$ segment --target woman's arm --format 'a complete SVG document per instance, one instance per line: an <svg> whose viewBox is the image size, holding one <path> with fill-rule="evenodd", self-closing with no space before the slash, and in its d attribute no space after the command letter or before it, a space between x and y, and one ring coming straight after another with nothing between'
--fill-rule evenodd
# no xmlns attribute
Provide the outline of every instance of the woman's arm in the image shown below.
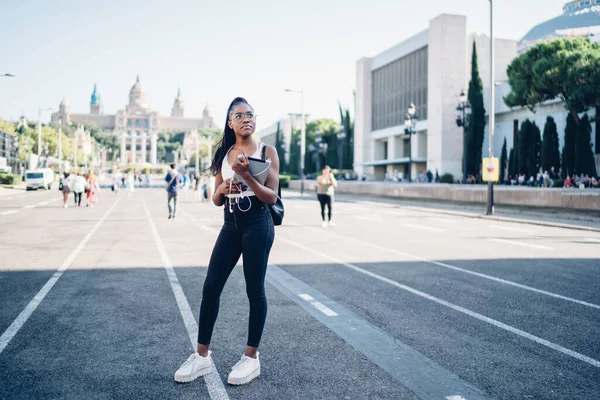
<svg viewBox="0 0 600 400"><path fill-rule="evenodd" d="M221 193L219 189L223 182L222 176L220 171L216 176L215 179L215 191L212 196L212 200L215 206L221 206L224 204L225 200L224 194Z"/></svg>
<svg viewBox="0 0 600 400"><path fill-rule="evenodd" d="M334 188L337 187L337 179L336 181L335 177L333 173L330 173L330 177L331 183Z"/></svg>
<svg viewBox="0 0 600 400"><path fill-rule="evenodd" d="M232 169L241 176L260 201L271 206L277 202L277 198L279 185L279 159L276 149L272 146L268 145L266 148L266 158L271 158L271 165L264 185L260 184L250 173L248 168L243 170L235 171L239 168L237 164L244 164L247 166L248 162L247 158L244 154L244 161L240 162L237 156Z"/></svg>

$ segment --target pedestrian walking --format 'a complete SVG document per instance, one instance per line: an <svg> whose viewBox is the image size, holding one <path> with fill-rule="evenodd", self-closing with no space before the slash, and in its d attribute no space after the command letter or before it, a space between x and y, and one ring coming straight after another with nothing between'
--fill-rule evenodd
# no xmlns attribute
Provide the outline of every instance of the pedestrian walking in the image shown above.
<svg viewBox="0 0 600 400"><path fill-rule="evenodd" d="M125 181L126 188L128 192L128 197L132 196L135 189L135 177L133 173L128 171Z"/></svg>
<svg viewBox="0 0 600 400"><path fill-rule="evenodd" d="M114 177L113 186L113 190L118 197L120 190L121 185L122 187L123 175L120 170L117 170Z"/></svg>
<svg viewBox="0 0 600 400"><path fill-rule="evenodd" d="M70 174L68 172L64 172L63 177L61 180L60 185L60 190L62 191L63 199L63 208L68 208L67 202L69 193L70 193L70 181L69 176Z"/></svg>
<svg viewBox="0 0 600 400"><path fill-rule="evenodd" d="M329 166L325 165L322 170L320 175L317 179L317 197L321 207L322 227L335 226L335 223L331 221L332 217L332 205L334 194L334 189L337 185L337 182ZM327 218L325 212L325 206L328 209Z"/></svg>
<svg viewBox="0 0 600 400"><path fill-rule="evenodd" d="M261 144L253 138L257 115L244 98L235 98L228 108L224 132L213 159L210 171L215 174L216 189L212 197L213 203L219 207L224 206L224 222L213 249L204 283L200 313L197 352L193 353L176 372L174 377L177 382L189 382L212 371L212 361L209 347L214 325L218 315L221 292L231 272L242 254L246 290L249 301L249 322L246 352L233 367L228 377L228 383L235 385L246 384L260 375L260 363L258 349L264 328L267 312L267 300L265 295L264 284L269 254L274 240L274 224L269 207L277 202L279 179L279 159L274 147ZM268 174L264 183L259 182L250 174L247 154L267 160L270 164ZM247 184L244 188L239 178Z"/></svg>
<svg viewBox="0 0 600 400"><path fill-rule="evenodd" d="M171 170L166 174L165 180L167 183L167 188L166 188L168 196L167 201L169 214L167 219L175 218L177 209L178 195L183 179L179 173L176 168L176 164L170 164ZM171 207L171 201L173 201L173 207Z"/></svg>
<svg viewBox="0 0 600 400"><path fill-rule="evenodd" d="M86 191L87 197L86 201L87 201L86 207L93 208L96 202L97 198L97 193L99 189L96 178L95 174L93 172L89 172L87 179Z"/></svg>
<svg viewBox="0 0 600 400"><path fill-rule="evenodd" d="M73 177L72 188L74 195L75 206L80 207L81 205L82 194L86 190L86 186L87 182L81 170Z"/></svg>

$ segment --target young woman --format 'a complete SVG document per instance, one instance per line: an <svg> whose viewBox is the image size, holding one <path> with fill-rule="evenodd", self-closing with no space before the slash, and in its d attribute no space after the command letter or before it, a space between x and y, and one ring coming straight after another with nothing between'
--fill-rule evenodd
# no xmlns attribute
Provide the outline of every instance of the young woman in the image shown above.
<svg viewBox="0 0 600 400"><path fill-rule="evenodd" d="M86 207L91 207L93 208L97 200L97 193L99 188L97 182L94 172L89 172L87 179L86 189L87 199Z"/></svg>
<svg viewBox="0 0 600 400"><path fill-rule="evenodd" d="M322 168L322 173L317 180L317 196L321 207L322 225L323 227L332 226L336 226L331 220L332 214L332 204L334 193L334 189L337 185L337 181L331 171L330 167L326 165ZM328 209L328 215L326 220L325 211L325 205Z"/></svg>
<svg viewBox="0 0 600 400"><path fill-rule="evenodd" d="M64 173L61 182L62 189L61 189L63 197L63 206L64 208L68 208L67 202L69 193L70 191L71 179L69 179L69 173L65 172Z"/></svg>
<svg viewBox="0 0 600 400"><path fill-rule="evenodd" d="M267 300L265 296L264 284L269 254L274 238L274 226L268 205L276 204L279 181L279 160L275 147L267 146L265 150L265 158L271 162L265 183L261 184L250 174L248 157L261 158L264 145L254 139L256 115L245 99L237 97L229 107L223 136L217 148L210 170L215 176L215 190L211 200L217 206L224 206L224 223L213 249L204 283L200 314L197 351L188 358L175 374L175 382L189 382L212 371L212 361L209 346L218 312L221 292L231 272L242 254L246 290L250 305L247 347L240 361L234 365L227 382L234 385L246 384L260 375L259 346L267 314ZM241 186L240 177L248 186Z"/></svg>

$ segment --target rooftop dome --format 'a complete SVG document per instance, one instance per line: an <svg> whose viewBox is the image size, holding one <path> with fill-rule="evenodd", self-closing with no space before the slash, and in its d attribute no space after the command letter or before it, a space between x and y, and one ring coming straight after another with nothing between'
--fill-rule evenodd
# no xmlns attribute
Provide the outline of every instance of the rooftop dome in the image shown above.
<svg viewBox="0 0 600 400"><path fill-rule="evenodd" d="M136 104L141 105L145 105L146 99L146 92L143 86L141 85L139 75L138 75L136 79L136 83L132 87L130 91L129 96L130 102L129 100L130 105Z"/></svg>
<svg viewBox="0 0 600 400"><path fill-rule="evenodd" d="M563 8L563 14L554 18L537 25L533 28L521 39L520 43L531 42L556 37L579 36L590 36L596 33L600 30L600 0L579 0L567 2Z"/></svg>

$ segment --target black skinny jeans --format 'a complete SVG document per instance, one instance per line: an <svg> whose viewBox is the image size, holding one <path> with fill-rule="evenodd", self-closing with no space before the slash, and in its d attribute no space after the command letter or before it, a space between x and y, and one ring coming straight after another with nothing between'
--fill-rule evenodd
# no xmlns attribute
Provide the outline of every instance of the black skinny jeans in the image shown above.
<svg viewBox="0 0 600 400"><path fill-rule="evenodd" d="M224 208L224 223L216 242L210 260L204 284L199 320L198 344L209 345L218 313L221 293L229 276L242 254L247 296L249 300L250 307L247 345L253 347L259 346L267 314L267 302L264 285L269 255L274 239L274 224L268 208L254 196L251 196L252 206L247 212L243 212L233 203L233 213L230 213L228 199ZM245 210L248 206L247 199L241 201L241 208Z"/></svg>
<svg viewBox="0 0 600 400"><path fill-rule="evenodd" d="M326 221L331 221L332 215L332 200L330 195L326 194L318 194L317 196L320 203L322 220L326 222L325 215L325 207L327 204L328 212L328 220Z"/></svg>
<svg viewBox="0 0 600 400"><path fill-rule="evenodd" d="M83 192L74 192L74 195L75 205L80 206Z"/></svg>

